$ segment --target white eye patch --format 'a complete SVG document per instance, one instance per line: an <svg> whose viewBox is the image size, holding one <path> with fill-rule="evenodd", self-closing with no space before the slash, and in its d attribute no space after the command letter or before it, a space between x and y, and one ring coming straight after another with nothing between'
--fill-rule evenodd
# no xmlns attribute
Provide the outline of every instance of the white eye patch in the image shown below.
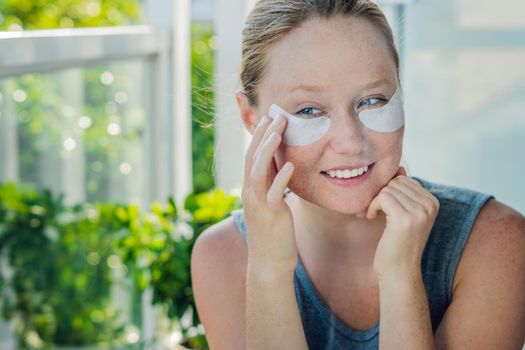
<svg viewBox="0 0 525 350"><path fill-rule="evenodd" d="M288 145L293 146L304 146L315 142L322 138L329 130L331 125L331 121L329 118L324 116L310 119L300 118L288 113L275 104L272 104L269 109L268 115L273 119L280 115L284 116L287 120L287 126L283 135L283 142Z"/></svg>
<svg viewBox="0 0 525 350"><path fill-rule="evenodd" d="M404 113L403 102L398 88L387 104L386 104L378 108L364 110L359 113L359 119L369 129L380 132L392 132L401 128L404 124Z"/></svg>
<svg viewBox="0 0 525 350"><path fill-rule="evenodd" d="M302 146L314 143L323 137L330 130L331 124L331 119L325 116L312 118L301 118L288 113L275 104L272 104L269 109L268 115L273 119L279 115L281 115L286 118L288 122L283 137L283 142L288 145L293 146ZM359 120L369 129L380 132L392 132L397 130L404 125L404 114L403 103L399 89L394 94L386 104L378 108L369 109L359 112Z"/></svg>

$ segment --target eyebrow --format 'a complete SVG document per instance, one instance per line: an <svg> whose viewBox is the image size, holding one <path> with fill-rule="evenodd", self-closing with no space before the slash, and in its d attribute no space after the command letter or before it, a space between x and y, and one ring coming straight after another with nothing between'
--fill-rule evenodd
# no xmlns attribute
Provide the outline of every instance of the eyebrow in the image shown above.
<svg viewBox="0 0 525 350"><path fill-rule="evenodd" d="M302 84L292 87L289 91L289 93L296 92L294 91L302 90L310 92L319 92L323 90L325 90L321 87L317 86Z"/></svg>
<svg viewBox="0 0 525 350"><path fill-rule="evenodd" d="M377 80L370 82L363 86L364 89L369 90L384 85L386 85L390 82L386 79L381 79Z"/></svg>
<svg viewBox="0 0 525 350"><path fill-rule="evenodd" d="M325 89L319 86L302 84L293 87L289 90L289 94L290 93L300 90L311 92L320 92L324 90ZM369 82L362 87L363 89L368 90L379 87L379 86L386 85L389 83L387 79L380 79Z"/></svg>

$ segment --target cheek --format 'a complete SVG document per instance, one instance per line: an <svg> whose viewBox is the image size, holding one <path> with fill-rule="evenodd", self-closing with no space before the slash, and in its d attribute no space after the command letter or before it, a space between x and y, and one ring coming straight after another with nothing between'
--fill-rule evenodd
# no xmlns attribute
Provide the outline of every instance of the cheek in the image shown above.
<svg viewBox="0 0 525 350"><path fill-rule="evenodd" d="M393 176L397 173L400 163L402 155L404 128L402 128L394 132L381 134L376 132L370 141L374 145L376 166L375 169L375 180L377 180L377 186L380 188L387 184Z"/></svg>
<svg viewBox="0 0 525 350"><path fill-rule="evenodd" d="M307 146L297 147L293 147L281 144L278 150L275 155L276 164L279 169L288 161L293 163L295 169L294 176L299 170L302 173L306 173L310 171L316 167L316 163L319 159L314 148Z"/></svg>
<svg viewBox="0 0 525 350"><path fill-rule="evenodd" d="M385 133L373 132L368 132L367 143L372 146L375 152L380 158L399 155L401 153L402 149L404 131L404 127L394 132Z"/></svg>
<svg viewBox="0 0 525 350"><path fill-rule="evenodd" d="M319 169L318 168L318 163L321 156L319 147L312 146L292 147L282 144L275 156L276 162L279 169L288 161L294 164L294 172L288 186L294 193L307 200L312 200L315 196L318 184L316 182Z"/></svg>

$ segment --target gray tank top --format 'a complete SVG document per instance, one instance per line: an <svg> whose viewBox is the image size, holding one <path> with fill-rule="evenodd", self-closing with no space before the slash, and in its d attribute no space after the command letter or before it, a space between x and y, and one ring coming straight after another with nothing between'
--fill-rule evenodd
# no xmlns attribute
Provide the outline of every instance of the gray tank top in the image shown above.
<svg viewBox="0 0 525 350"><path fill-rule="evenodd" d="M451 301L453 280L456 269L475 220L482 206L493 196L461 188L437 184L413 177L438 199L440 203L440 209L424 250L422 258L422 271L425 288L428 296L433 332L436 330L445 312ZM318 293L299 258L294 280L296 297L309 349L378 349L379 331L379 322L372 328L364 331L353 329L347 325L331 312L328 306ZM242 210L237 210L232 213L236 226L246 241L246 230Z"/></svg>

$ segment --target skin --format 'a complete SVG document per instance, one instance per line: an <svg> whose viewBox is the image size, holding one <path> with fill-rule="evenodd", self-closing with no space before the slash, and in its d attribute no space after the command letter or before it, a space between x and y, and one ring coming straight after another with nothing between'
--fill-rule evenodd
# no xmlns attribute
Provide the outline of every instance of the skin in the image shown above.
<svg viewBox="0 0 525 350"><path fill-rule="evenodd" d="M341 320L356 329L369 329L381 318L380 348L397 349L469 349L514 349L523 344L525 317L525 257L525 218L509 208L492 200L480 212L454 279L453 300L436 334L432 334L428 306L420 269L421 254L439 208L439 202L398 166L402 151L403 129L390 133L378 133L363 127L356 116L360 108L376 108L376 99L363 105L362 101L370 97L388 99L397 89L397 78L393 60L379 31L364 19L336 17L328 20L315 18L307 21L280 40L268 51L266 72L259 87L258 104L254 107L241 92L236 96L242 119L253 137L246 154L242 197L249 244L245 245L230 218L201 234L192 254L192 275L197 306L212 349L267 349L272 348L305 349L306 344L293 289L293 274L299 254L316 288L332 310ZM262 118L272 103L276 103L292 114L308 106L330 116L333 126L330 132L316 143L302 147L291 147L281 143L287 120ZM367 180L354 188L337 186L327 181L321 172L339 166L359 166L372 163L376 165ZM283 200L282 193L287 186L294 192ZM365 87L376 80L383 83L372 88ZM305 84L311 86L307 90L295 88ZM211 289L218 292L212 295L206 292Z"/></svg>

